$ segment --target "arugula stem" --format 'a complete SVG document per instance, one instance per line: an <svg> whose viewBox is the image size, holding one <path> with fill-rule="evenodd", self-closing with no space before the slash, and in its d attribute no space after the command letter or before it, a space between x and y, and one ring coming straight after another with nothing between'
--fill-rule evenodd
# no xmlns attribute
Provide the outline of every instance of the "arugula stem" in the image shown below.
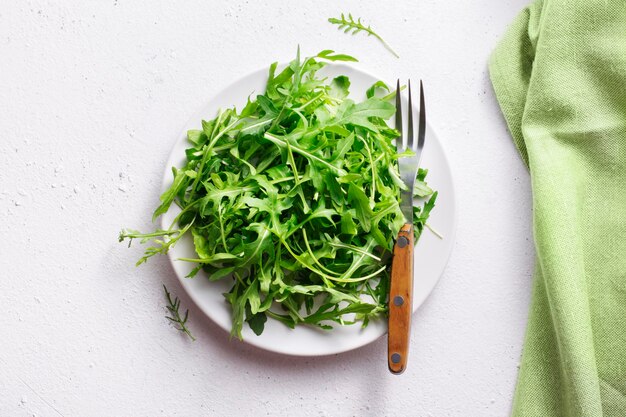
<svg viewBox="0 0 626 417"><path fill-rule="evenodd" d="M121 242L127 238L129 238L132 243L132 239L141 238L143 239L167 236L181 232L178 230L161 230L150 233L142 233L134 231L129 231L123 230L120 232L118 240ZM130 248L130 242L129 245Z"/></svg>
<svg viewBox="0 0 626 417"><path fill-rule="evenodd" d="M429 229L432 233L440 239L444 239L443 235L441 234L433 228L431 227L429 223L425 223L424 226Z"/></svg>
<svg viewBox="0 0 626 417"><path fill-rule="evenodd" d="M326 93L322 92L320 93L305 103L300 106L296 108L294 108L291 110L298 111L302 110L304 109L317 100L324 96L324 94Z"/></svg>
<svg viewBox="0 0 626 417"><path fill-rule="evenodd" d="M286 141L286 145L288 154L289 162L292 168L294 181L295 183L294 187L300 186L299 185L299 175L295 161L293 155L289 141Z"/></svg>
<svg viewBox="0 0 626 417"><path fill-rule="evenodd" d="M220 204L218 211L219 215L218 216L220 228L221 238L223 247L225 252L226 252L230 251L227 245L226 240L224 229L223 218L222 207Z"/></svg>
<svg viewBox="0 0 626 417"><path fill-rule="evenodd" d="M283 240L283 244L294 258L299 261L302 265L311 271L315 273L321 277L337 282L347 283L364 281L373 277L379 274L385 270L387 266L382 267L376 271L368 275L355 278L343 278L349 274L343 274L341 277L337 278L328 275L318 270L312 266L302 260L301 257L291 250L290 246Z"/></svg>
<svg viewBox="0 0 626 417"><path fill-rule="evenodd" d="M331 270L327 268L319 262L318 258L315 255L311 248L307 237L306 230L305 228L302 228L302 230L304 241L305 244L308 252L313 260L321 269L330 274L341 276L341 274Z"/></svg>
<svg viewBox="0 0 626 417"><path fill-rule="evenodd" d="M329 242L329 245L335 247L347 249L358 253L361 254L368 256L377 261L381 261L381 258L373 254L355 246L351 245L334 243L335 242Z"/></svg>
<svg viewBox="0 0 626 417"><path fill-rule="evenodd" d="M190 203L178 213L170 224L169 229L172 230L176 224L178 224L179 221L182 215L186 213L196 205L200 203L201 200L194 200L196 201Z"/></svg>

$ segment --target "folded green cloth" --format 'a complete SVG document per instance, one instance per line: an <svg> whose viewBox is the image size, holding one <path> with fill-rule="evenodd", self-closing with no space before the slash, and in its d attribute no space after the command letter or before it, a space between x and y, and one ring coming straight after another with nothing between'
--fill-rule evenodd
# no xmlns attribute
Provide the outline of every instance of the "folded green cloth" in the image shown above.
<svg viewBox="0 0 626 417"><path fill-rule="evenodd" d="M515 142L530 171L533 192L534 228L537 262L529 321L513 406L512 416L535 416L626 417L626 0L542 0L527 7L512 25L495 51L490 62L490 74L496 94Z"/></svg>

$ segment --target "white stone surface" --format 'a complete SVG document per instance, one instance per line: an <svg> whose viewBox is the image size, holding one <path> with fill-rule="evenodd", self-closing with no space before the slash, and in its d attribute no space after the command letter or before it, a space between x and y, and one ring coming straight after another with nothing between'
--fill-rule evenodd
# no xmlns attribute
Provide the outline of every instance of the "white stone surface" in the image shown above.
<svg viewBox="0 0 626 417"><path fill-rule="evenodd" d="M509 413L528 309L533 258L529 177L510 139L491 90L486 67L487 58L508 24L524 5L526 0L421 1L216 1L186 0L20 1L0 0L0 357L0 416L503 416ZM416 317L409 369L399 378L386 370L384 339L351 353L313 359L281 357L232 340L189 303L164 256L136 269L134 264L142 248L128 249L116 240L121 227L150 228L150 214L157 201L163 165L181 127L213 93L235 79L274 60L289 60L299 44L305 54L328 48L360 56L362 68L386 78L423 77L428 93L429 117L444 142L455 171L460 211L457 243L444 277ZM344 36L325 20L348 10L370 22L402 56L396 60L372 38ZM191 314L191 327L198 339L194 344L169 327L164 317L161 283L180 295Z"/></svg>

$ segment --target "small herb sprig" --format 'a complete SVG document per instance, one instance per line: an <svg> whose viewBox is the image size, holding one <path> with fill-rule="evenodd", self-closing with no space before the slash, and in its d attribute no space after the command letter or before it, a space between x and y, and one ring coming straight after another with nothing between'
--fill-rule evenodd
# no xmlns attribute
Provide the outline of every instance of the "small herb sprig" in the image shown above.
<svg viewBox="0 0 626 417"><path fill-rule="evenodd" d="M363 31L367 33L369 36L373 36L377 38L384 46L387 50L393 54L397 59L399 56L380 35L375 32L370 25L366 26L361 22L361 18L354 19L352 15L349 12L347 20L343 12L340 18L329 18L328 21L332 24L339 25L338 30L344 30L344 33L349 33L353 35Z"/></svg>
<svg viewBox="0 0 626 417"><path fill-rule="evenodd" d="M168 303L166 307L170 315L171 316L165 316L166 318L175 324L176 329L186 334L190 338L194 341L196 340L190 331L186 324L188 319L189 310L186 310L184 317L182 317L179 310L180 308L180 299L177 297L172 297L171 293L167 289L165 285L163 285L164 292Z"/></svg>

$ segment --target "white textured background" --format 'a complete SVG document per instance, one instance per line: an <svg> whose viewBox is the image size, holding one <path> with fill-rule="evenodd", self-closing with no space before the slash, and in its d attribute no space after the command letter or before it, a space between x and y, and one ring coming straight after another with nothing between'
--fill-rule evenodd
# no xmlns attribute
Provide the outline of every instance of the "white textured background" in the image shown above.
<svg viewBox="0 0 626 417"><path fill-rule="evenodd" d="M259 1L160 1L102 0L68 1L0 0L0 416L456 416L503 416L509 413L527 315L533 258L530 218L531 203L528 176L507 132L489 84L486 62L492 48L527 0L421 1ZM384 339L351 353L315 359L282 357L233 341L189 303L164 257L134 268L141 247L127 248L116 240L121 227L150 228L149 217L156 204L165 160L183 124L212 94L240 76L276 60L293 58L298 42L306 54L328 47L361 57L361 67L384 78L424 77L428 93L429 118L443 141L454 167L460 211L456 246L444 277L416 316L409 369L400 377L390 375L386 368ZM397 61L372 38L344 36L324 20L347 10L371 23L402 56ZM169 326L164 318L161 284L166 283L191 310L191 327L199 341L192 343Z"/></svg>

